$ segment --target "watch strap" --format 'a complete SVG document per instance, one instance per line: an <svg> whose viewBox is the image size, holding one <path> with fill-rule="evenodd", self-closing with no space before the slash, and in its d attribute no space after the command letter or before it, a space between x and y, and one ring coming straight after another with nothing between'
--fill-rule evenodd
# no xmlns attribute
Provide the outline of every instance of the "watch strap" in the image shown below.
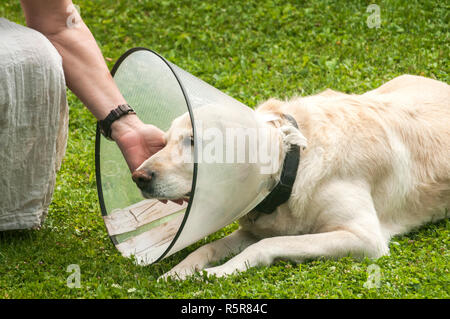
<svg viewBox="0 0 450 319"><path fill-rule="evenodd" d="M105 118L105 119L98 121L100 131L108 140L112 140L111 135L111 127L112 123L120 118L125 115L130 114L136 114L136 112L127 104L122 104L117 107L110 112Z"/></svg>

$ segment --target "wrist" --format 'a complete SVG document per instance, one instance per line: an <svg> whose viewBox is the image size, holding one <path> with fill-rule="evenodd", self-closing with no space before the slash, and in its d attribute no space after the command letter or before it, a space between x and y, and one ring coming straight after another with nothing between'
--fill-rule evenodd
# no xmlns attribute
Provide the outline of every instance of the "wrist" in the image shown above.
<svg viewBox="0 0 450 319"><path fill-rule="evenodd" d="M128 114L121 117L117 120L112 123L111 126L111 138L115 141L117 142L120 138L122 136L128 133L136 130L144 124L138 117L136 114Z"/></svg>
<svg viewBox="0 0 450 319"><path fill-rule="evenodd" d="M122 118L128 115L132 114L136 114L134 110L127 104L122 104L111 110L109 114L102 120L99 121L98 124L100 131L107 139L114 140L112 136L112 124L118 121ZM120 132L121 128L129 129L131 125L123 125L125 124L129 124L133 125L132 119L119 122L122 124L116 126L115 130ZM115 135L117 138L117 133Z"/></svg>

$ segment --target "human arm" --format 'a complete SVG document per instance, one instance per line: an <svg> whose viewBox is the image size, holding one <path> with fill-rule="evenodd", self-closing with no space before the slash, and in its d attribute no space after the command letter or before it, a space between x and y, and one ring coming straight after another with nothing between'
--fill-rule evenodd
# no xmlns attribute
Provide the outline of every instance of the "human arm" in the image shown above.
<svg viewBox="0 0 450 319"><path fill-rule="evenodd" d="M104 119L110 111L119 105L127 103L119 91L110 73L95 39L86 25L75 11L71 0L21 0L22 6L28 26L42 33L48 38L58 51L62 58L66 83L69 88L86 106L98 120ZM129 167L132 172L145 160L164 146L163 132L154 126L145 124L135 115L129 114L114 122L111 127L112 137L120 148Z"/></svg>

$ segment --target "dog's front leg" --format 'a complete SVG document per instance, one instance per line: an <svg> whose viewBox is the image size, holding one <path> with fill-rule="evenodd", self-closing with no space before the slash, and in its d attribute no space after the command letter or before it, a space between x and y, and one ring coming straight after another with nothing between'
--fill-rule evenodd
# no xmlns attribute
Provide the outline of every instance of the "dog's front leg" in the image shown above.
<svg viewBox="0 0 450 319"><path fill-rule="evenodd" d="M257 240L253 235L241 229L239 229L228 236L214 242L205 245L199 248L189 255L175 267L158 279L165 279L169 277L176 279L184 279L198 271L204 269L208 264L219 261L233 254L239 253L248 246L255 243Z"/></svg>
<svg viewBox="0 0 450 319"><path fill-rule="evenodd" d="M206 269L207 273L222 276L228 275L238 271L244 271L249 268L260 265L269 265L279 258L296 262L302 262L308 259L321 258L337 258L349 255L357 257L366 256L373 258L377 258L388 253L387 239L383 237L369 188L366 183L353 180L349 181L337 179L329 182L316 190L315 199L322 209L315 213L322 227L318 232L310 234L266 238L248 247L241 253L222 265L217 267Z"/></svg>
<svg viewBox="0 0 450 319"><path fill-rule="evenodd" d="M226 263L220 266L211 268L205 270L209 275L224 276L244 271L251 267L264 265L268 266L278 259L289 260L295 262L302 262L308 259L312 259L321 257L330 258L337 258L349 255L357 257L366 256L376 258L386 253L382 243L378 243L369 239L362 239L350 231L342 230L328 232L296 236L284 236L268 238L262 240L250 246Z"/></svg>

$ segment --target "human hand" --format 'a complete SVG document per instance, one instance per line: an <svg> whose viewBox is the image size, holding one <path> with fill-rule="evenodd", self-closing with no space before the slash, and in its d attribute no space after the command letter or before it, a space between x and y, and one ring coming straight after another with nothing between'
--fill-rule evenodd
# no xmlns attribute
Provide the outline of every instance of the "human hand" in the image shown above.
<svg viewBox="0 0 450 319"><path fill-rule="evenodd" d="M134 114L128 114L113 122L111 126L111 136L119 147L126 161L131 172L133 172L146 160L165 146L164 132L153 125L145 124ZM181 205L183 203L183 199L178 200L172 200L172 201ZM167 203L167 200L160 200L164 203Z"/></svg>
<svg viewBox="0 0 450 319"><path fill-rule="evenodd" d="M129 114L114 122L111 127L111 137L118 145L126 161L131 172L133 172L147 159L165 146L164 132L152 125L145 124L135 115Z"/></svg>

